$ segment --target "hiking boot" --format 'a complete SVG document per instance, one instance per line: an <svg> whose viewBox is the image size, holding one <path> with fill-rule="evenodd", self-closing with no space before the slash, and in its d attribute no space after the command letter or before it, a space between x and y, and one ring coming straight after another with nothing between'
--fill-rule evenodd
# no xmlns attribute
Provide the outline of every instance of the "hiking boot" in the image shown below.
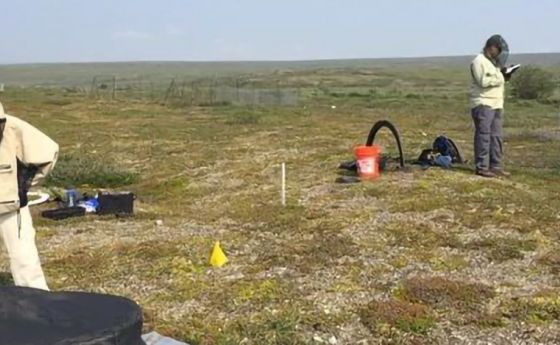
<svg viewBox="0 0 560 345"><path fill-rule="evenodd" d="M487 178L495 178L498 176L495 173L489 170L479 170L475 173L478 175Z"/></svg>
<svg viewBox="0 0 560 345"><path fill-rule="evenodd" d="M502 177L506 177L506 178L511 176L511 173L505 171L501 169L496 169L494 168L489 171L491 172L497 176Z"/></svg>

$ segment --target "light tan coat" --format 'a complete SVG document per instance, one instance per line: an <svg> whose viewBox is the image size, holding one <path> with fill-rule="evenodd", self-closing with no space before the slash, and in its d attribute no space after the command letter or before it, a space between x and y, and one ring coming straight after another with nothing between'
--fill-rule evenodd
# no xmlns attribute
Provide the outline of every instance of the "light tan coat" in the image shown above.
<svg viewBox="0 0 560 345"><path fill-rule="evenodd" d="M0 121L5 121L2 140L0 143L0 214L16 211L20 208L20 203L18 189L18 177L17 164L18 160L24 164L30 166L34 166L39 168L30 185L37 185L51 172L54 167L58 157L59 147L55 142L43 133L28 123L15 117L5 114L2 106L0 103Z"/></svg>
<svg viewBox="0 0 560 345"><path fill-rule="evenodd" d="M504 104L505 86L505 80L500 68L498 67L482 53L473 60L470 67L471 71L471 77L472 81L470 95L470 104L472 109L480 105L488 106L493 109L503 109Z"/></svg>

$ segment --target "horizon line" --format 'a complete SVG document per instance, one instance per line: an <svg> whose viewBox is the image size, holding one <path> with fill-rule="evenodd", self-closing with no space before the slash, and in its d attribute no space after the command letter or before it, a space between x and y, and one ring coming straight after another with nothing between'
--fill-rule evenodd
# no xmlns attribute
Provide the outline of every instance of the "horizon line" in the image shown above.
<svg viewBox="0 0 560 345"><path fill-rule="evenodd" d="M90 61L72 61L34 62L26 62L0 63L0 66L13 66L36 65L76 64L106 64L129 63L299 63L309 63L318 62L341 61L372 60L402 60L425 59L452 58L457 58L473 56L476 54L463 54L459 55L439 55L417 56L385 57L367 57L345 58L329 58L307 59L266 59L226 60L164 60L112 60ZM523 52L512 54L509 56L560 54L560 51L552 51L548 52Z"/></svg>

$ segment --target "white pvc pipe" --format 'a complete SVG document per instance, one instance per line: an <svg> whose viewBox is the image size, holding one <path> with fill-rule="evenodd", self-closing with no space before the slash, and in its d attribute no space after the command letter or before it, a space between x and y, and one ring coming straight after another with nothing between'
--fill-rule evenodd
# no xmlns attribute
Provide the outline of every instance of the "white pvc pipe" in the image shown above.
<svg viewBox="0 0 560 345"><path fill-rule="evenodd" d="M282 206L285 206L286 204L286 167L285 163L282 163L282 181L281 200Z"/></svg>

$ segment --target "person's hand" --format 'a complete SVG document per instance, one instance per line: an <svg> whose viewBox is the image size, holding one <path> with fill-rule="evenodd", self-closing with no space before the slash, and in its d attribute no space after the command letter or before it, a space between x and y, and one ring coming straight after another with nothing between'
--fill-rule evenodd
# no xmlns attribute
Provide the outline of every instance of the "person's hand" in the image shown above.
<svg viewBox="0 0 560 345"><path fill-rule="evenodd" d="M519 69L519 65L511 65L508 67L503 67L501 70L502 74L503 74L506 81L508 81L510 80L512 75ZM509 69L509 73L508 71Z"/></svg>
<svg viewBox="0 0 560 345"><path fill-rule="evenodd" d="M512 74L511 73L507 73L507 68L505 67L504 66L501 70L501 72L503 75L506 82L508 82L511 78Z"/></svg>

